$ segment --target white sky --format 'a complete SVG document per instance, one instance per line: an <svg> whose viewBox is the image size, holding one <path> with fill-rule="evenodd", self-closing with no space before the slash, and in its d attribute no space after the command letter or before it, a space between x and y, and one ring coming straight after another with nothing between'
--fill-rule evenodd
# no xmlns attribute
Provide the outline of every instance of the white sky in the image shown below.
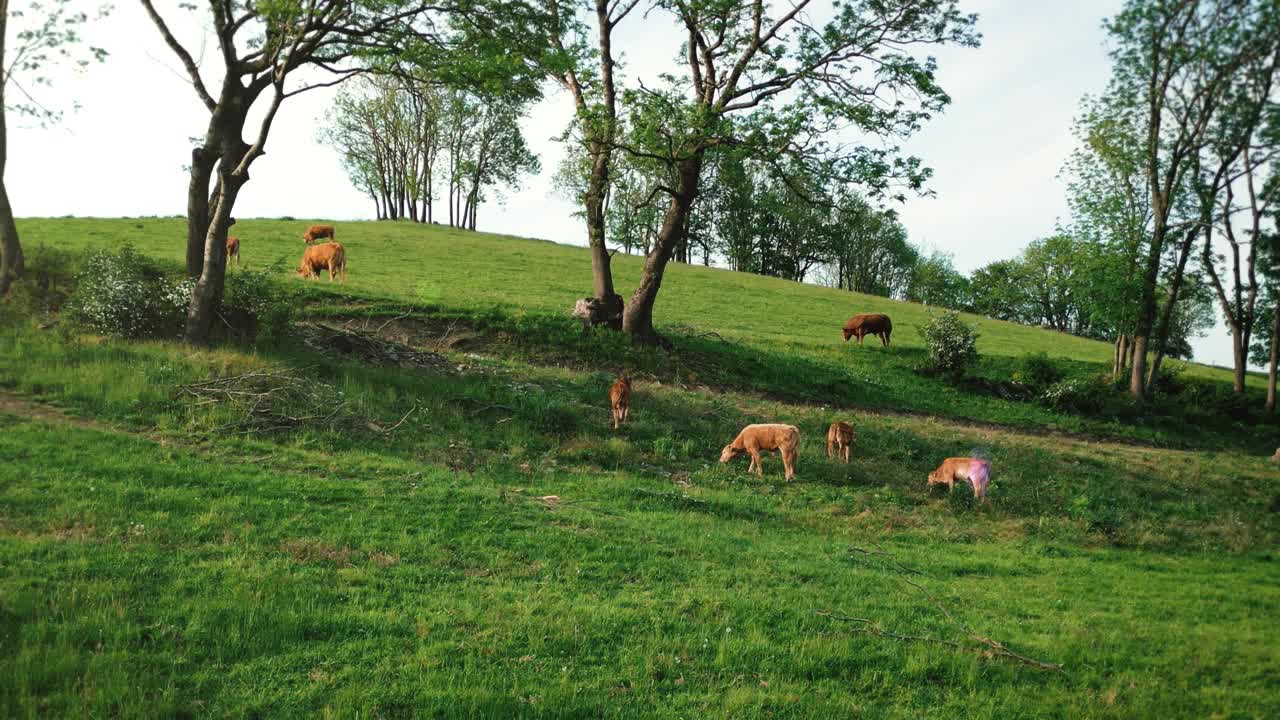
<svg viewBox="0 0 1280 720"><path fill-rule="evenodd" d="M940 82L954 103L910 141L908 149L934 168L934 198L909 200L900 213L914 243L953 254L958 268L966 273L991 261L1016 255L1031 240L1052 233L1056 221L1067 217L1064 187L1056 177L1074 143L1069 130L1081 96L1104 89L1110 71L1100 21L1117 10L1121 0L968 0L962 7L981 15L982 48L938 50ZM111 53L108 61L84 74L66 72L55 75L56 86L37 95L44 104L57 107L82 106L58 127L45 130L10 126L8 189L17 216L122 216L183 214L191 136L202 135L208 116L139 3L123 0L108 19L95 23L84 35ZM288 100L279 112L263 158L258 161L234 211L238 217L371 218L372 202L351 187L334 152L314 140L334 91L320 90ZM523 127L544 172L504 199L480 207L479 229L585 245L585 231L569 203L555 195L550 182L564 149L555 140L572 114L567 96L554 92L532 110ZM678 42L657 17L634 15L619 28L616 43L629 76L647 78L670 67ZM217 46L201 43L203 15L180 11L172 0L156 0L156 6L191 50L205 60L206 82L215 82ZM1230 350L1225 329L1193 343L1198 361L1230 365ZM89 11L99 6L94 0L71 0Z"/></svg>

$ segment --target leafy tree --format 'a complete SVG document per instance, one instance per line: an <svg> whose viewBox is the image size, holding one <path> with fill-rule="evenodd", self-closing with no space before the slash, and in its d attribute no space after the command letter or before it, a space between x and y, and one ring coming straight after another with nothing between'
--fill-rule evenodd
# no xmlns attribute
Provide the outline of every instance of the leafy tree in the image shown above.
<svg viewBox="0 0 1280 720"><path fill-rule="evenodd" d="M152 22L185 68L195 92L210 114L206 132L192 152L188 198L187 270L196 280L183 337L190 343L206 342L225 280L225 241L235 201L249 178L250 166L265 153L268 136L279 108L286 99L315 88L332 86L367 72L399 72L410 66L444 81L501 82L505 90L531 97L538 91L529 65L541 55L547 24L544 12L519 0L477 0L465 2L429 3L415 0L277 0L268 3L249 0L210 0L210 30L221 55L222 76L211 92L192 53L177 39L150 0L141 0ZM266 102L251 143L242 139L250 112L264 98ZM319 76L329 80L298 81ZM216 168L216 185L210 190Z"/></svg>
<svg viewBox="0 0 1280 720"><path fill-rule="evenodd" d="M656 6L674 17L685 38L685 74L664 76L662 87L627 90L629 135L624 151L665 165L667 182L655 188L666 197L663 219L639 282L624 312L623 330L639 343L658 343L652 315L666 266L685 235L688 218L702 185L703 166L711 149L730 145L744 156L775 164L785 173L803 166L818 167L879 195L921 190L929 174L915 158L903 158L891 141L908 136L950 100L935 81L935 62L913 54L916 48L947 44L976 45L975 17L961 13L955 0L848 0L837 3L828 20L819 24L807 16L811 0L799 0L773 16L762 0L657 0ZM882 141L866 145L838 145L823 139L842 127Z"/></svg>
<svg viewBox="0 0 1280 720"><path fill-rule="evenodd" d="M1038 315L1035 310L1033 301L1029 295L1027 278L1024 265L1017 259L996 261L974 271L970 279L970 307L975 312L997 319L1026 324L1038 324Z"/></svg>
<svg viewBox="0 0 1280 720"><path fill-rule="evenodd" d="M940 252L935 252L929 256L920 258L913 269L906 295L907 300L924 304L954 309L965 309L969 293L968 280L954 268L951 256Z"/></svg>
<svg viewBox="0 0 1280 720"><path fill-rule="evenodd" d="M606 239L608 196L613 183L612 172L616 138L620 132L619 95L615 78L617 63L612 47L614 30L639 6L639 0L593 0L589 3L596 27L596 42L586 40L584 25L577 19L578 6L559 0L544 0L551 22L550 42L566 65L544 65L548 75L568 91L574 103L576 117L568 135L575 134L585 157L571 165L579 175L572 181L561 186L578 188L578 199L582 201L592 259L594 296L601 303L603 324L616 330L622 329L623 299L615 291ZM631 218L623 223L628 233L634 229ZM628 235L628 245L635 237Z"/></svg>
<svg viewBox="0 0 1280 720"><path fill-rule="evenodd" d="M24 273L24 257L4 178L7 162L8 116L12 114L42 125L58 121L61 110L43 104L38 98L41 90L51 86L52 80L47 73L60 62L72 62L83 68L96 61L103 61L108 54L101 48L83 45L80 31L90 19L89 14L73 9L70 0L17 0L15 5L9 0L0 0L0 296L7 294L11 283ZM107 13L104 7L97 16Z"/></svg>
<svg viewBox="0 0 1280 720"><path fill-rule="evenodd" d="M1176 256L1160 333L1170 330L1189 249L1197 230L1194 224L1181 224L1176 213L1187 204L1188 174L1194 175L1208 129L1246 65L1274 54L1280 35L1275 22L1280 10L1273 0L1128 0L1120 12L1106 24L1113 46L1113 75L1107 94L1110 102L1130 109L1137 122L1142 151L1141 156L1151 193L1152 222L1151 235L1141 267L1140 293L1135 323L1130 391L1139 400L1148 394L1147 353L1157 322L1159 280L1164 260L1172 245ZM1157 363L1162 347L1157 335Z"/></svg>

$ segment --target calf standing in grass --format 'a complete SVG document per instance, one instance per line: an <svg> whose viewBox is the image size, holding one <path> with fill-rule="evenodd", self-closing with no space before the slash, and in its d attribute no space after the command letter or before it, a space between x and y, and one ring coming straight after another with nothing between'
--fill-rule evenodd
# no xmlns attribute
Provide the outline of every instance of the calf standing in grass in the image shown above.
<svg viewBox="0 0 1280 720"><path fill-rule="evenodd" d="M240 240L235 237L228 237L226 243L226 255L228 263L234 256L237 266L239 265L240 253Z"/></svg>
<svg viewBox="0 0 1280 720"><path fill-rule="evenodd" d="M612 385L609 393L611 406L613 429L617 430L627 418L629 411L631 392L631 379L623 372Z"/></svg>
<svg viewBox="0 0 1280 720"><path fill-rule="evenodd" d="M956 480L968 480L972 485L975 498L985 502L990 473L990 463L986 460L970 457L953 457L945 460L936 470L929 474L927 486L940 485L946 485L949 491L953 489Z"/></svg>
<svg viewBox="0 0 1280 720"><path fill-rule="evenodd" d="M889 317L883 314L860 314L854 316L847 321L843 328L843 337L846 342L852 337L856 337L860 346L864 336L869 335L878 336L882 341L882 345L887 347L890 343L890 338L892 330L892 323Z"/></svg>
<svg viewBox="0 0 1280 720"><path fill-rule="evenodd" d="M753 424L745 427L732 442L723 448L720 463L727 463L739 455L748 454L752 458L747 472L755 471L759 476L763 476L760 451L779 451L784 465L786 482L794 479L794 464L798 453L799 431L795 426L780 424Z"/></svg>
<svg viewBox="0 0 1280 720"><path fill-rule="evenodd" d="M850 423L838 421L831 424L827 434L827 458L841 457L844 463L849 463L851 450L855 438L855 433Z"/></svg>
<svg viewBox="0 0 1280 720"><path fill-rule="evenodd" d="M305 251L297 273L304 278L318 277L320 271L328 269L330 282L337 274L341 283L345 283L346 263L344 247L335 242L308 247Z"/></svg>
<svg viewBox="0 0 1280 720"><path fill-rule="evenodd" d="M312 225L306 231L302 237L306 244L313 244L316 240L327 238L333 240L336 244L336 231L334 226L324 225Z"/></svg>

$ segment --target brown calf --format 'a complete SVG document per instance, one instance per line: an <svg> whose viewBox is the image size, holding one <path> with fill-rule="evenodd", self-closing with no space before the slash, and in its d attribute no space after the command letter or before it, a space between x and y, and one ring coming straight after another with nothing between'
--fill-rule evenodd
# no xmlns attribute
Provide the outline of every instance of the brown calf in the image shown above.
<svg viewBox="0 0 1280 720"><path fill-rule="evenodd" d="M321 270L328 270L331 283L336 275L340 278L340 282L345 283L346 267L346 260L344 248L336 242L331 242L309 247L305 250L298 271L298 275L306 278L317 277Z"/></svg>
<svg viewBox="0 0 1280 720"><path fill-rule="evenodd" d="M831 424L827 434L827 458L841 457L846 464L850 461L851 449L855 439L855 432L849 423L839 421Z"/></svg>
<svg viewBox="0 0 1280 720"><path fill-rule="evenodd" d="M226 254L228 264L234 256L238 267L240 258L240 240L235 237L228 237L226 243Z"/></svg>
<svg viewBox="0 0 1280 720"><path fill-rule="evenodd" d="M312 225L307 229L302 238L306 244L313 244L316 240L327 238L336 242L336 232L334 226L324 225Z"/></svg>
<svg viewBox="0 0 1280 720"><path fill-rule="evenodd" d="M843 329L843 337L846 342L852 337L856 337L860 345L864 336L871 335L880 337L883 346L888 346L890 342L890 337L892 330L892 323L889 317L883 314L860 314L854 316L847 321Z"/></svg>
<svg viewBox="0 0 1280 720"><path fill-rule="evenodd" d="M623 372L612 385L609 393L611 406L613 429L618 429L622 423L626 421L629 411L631 391L631 379Z"/></svg>
<svg viewBox="0 0 1280 720"><path fill-rule="evenodd" d="M944 460L940 466L928 475L927 488L936 485L946 485L949 491L953 489L956 480L968 480L972 485L975 498L985 502L987 498L986 493L990 477L990 465L989 461L977 458L967 457L955 457Z"/></svg>
<svg viewBox="0 0 1280 720"><path fill-rule="evenodd" d="M753 424L745 427L734 440L723 448L720 463L727 463L735 457L746 454L751 456L748 472L755 470L758 475L763 476L760 451L779 451L784 465L786 481L791 481L794 477L794 464L798 453L799 431L795 426L780 424Z"/></svg>

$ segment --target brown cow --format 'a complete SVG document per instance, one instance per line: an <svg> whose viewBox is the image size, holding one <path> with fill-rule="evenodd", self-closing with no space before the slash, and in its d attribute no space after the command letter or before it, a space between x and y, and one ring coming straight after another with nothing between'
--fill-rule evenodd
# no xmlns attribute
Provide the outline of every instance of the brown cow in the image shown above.
<svg viewBox="0 0 1280 720"><path fill-rule="evenodd" d="M890 342L890 337L892 330L892 323L889 317L883 314L860 314L854 316L847 321L843 329L843 336L845 341L856 336L860 345L865 335L872 335L880 337L883 346L888 346Z"/></svg>
<svg viewBox="0 0 1280 720"><path fill-rule="evenodd" d="M324 225L311 225L303 235L302 238L306 244L313 244L316 240L327 238L336 242L336 232L334 226Z"/></svg>
<svg viewBox="0 0 1280 720"><path fill-rule="evenodd" d="M631 379L624 373L619 376L610 389L610 398L613 428L618 429L622 423L626 421L629 411L631 391Z"/></svg>
<svg viewBox="0 0 1280 720"><path fill-rule="evenodd" d="M228 237L226 243L226 254L228 263L234 256L238 267L240 259L240 240L235 237Z"/></svg>
<svg viewBox="0 0 1280 720"><path fill-rule="evenodd" d="M735 457L748 453L752 457L747 472L755 470L758 475L763 476L760 451L779 451L784 465L786 481L791 481L794 477L794 464L798 453L799 431L795 426L780 424L753 424L745 427L734 440L723 448L720 463L727 463Z"/></svg>
<svg viewBox="0 0 1280 720"><path fill-rule="evenodd" d="M855 439L855 433L850 423L838 421L830 425L827 436L827 458L841 457L846 464L850 461L851 448Z"/></svg>
<svg viewBox="0 0 1280 720"><path fill-rule="evenodd" d="M344 248L336 242L331 242L309 247L305 250L298 271L298 275L306 278L317 277L320 271L327 269L331 283L336 275L340 278L340 282L345 283L346 267L346 260Z"/></svg>
<svg viewBox="0 0 1280 720"><path fill-rule="evenodd" d="M985 502L987 498L986 493L990 477L990 463L986 460L970 457L955 457L945 459L939 467L928 475L927 488L936 485L946 485L949 491L953 489L956 481L961 480L968 480L972 485L975 498Z"/></svg>

